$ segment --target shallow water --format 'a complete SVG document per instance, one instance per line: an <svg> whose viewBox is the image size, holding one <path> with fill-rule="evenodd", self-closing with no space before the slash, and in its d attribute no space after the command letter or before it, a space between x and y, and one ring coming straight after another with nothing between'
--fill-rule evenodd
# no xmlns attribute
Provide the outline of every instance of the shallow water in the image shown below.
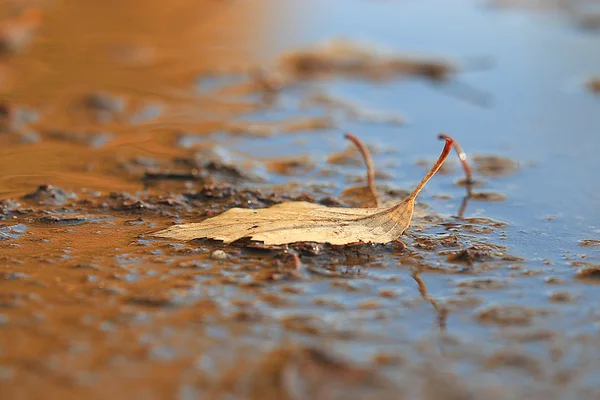
<svg viewBox="0 0 600 400"><path fill-rule="evenodd" d="M600 37L563 13L519 9L501 10L471 1L442 2L295 1L199 2L180 0L150 7L144 2L44 2L42 24L23 51L0 58L0 95L13 114L0 127L0 384L10 398L109 396L141 398L309 398L399 398L593 398L598 395L598 270L600 263L600 190L596 183L600 97L586 90L585 81L600 70ZM286 200L309 199L324 202L339 198L346 187L364 183L362 164L333 164L326 160L348 146L342 135L352 130L371 147L384 201L399 196L383 189L410 190L442 147L436 133L451 132L473 159L477 181L486 183L473 191L504 195L505 201L469 201L461 218L456 218L465 194L458 162L449 160L447 173L436 175L420 196L420 213L403 239L408 248L402 253L397 247L326 250L316 256L301 251L300 269L281 251L252 250L206 242L176 243L153 239L146 234L175 222L192 222L235 206L263 207ZM393 50L447 57L466 67L446 84L411 78L380 82L342 78L298 85L280 92L272 106L258 94L241 95L249 68L272 69L280 54L337 37L347 37ZM366 121L316 106L299 106L312 88L376 111L406 118L407 124ZM508 163L494 172L480 168L490 155ZM297 349L305 346L343 360L336 364ZM311 129L313 118L333 118L331 128ZM149 179L164 173L180 174L178 179ZM229 258L216 260L215 249L223 249ZM290 168L271 161L297 160Z"/></svg>

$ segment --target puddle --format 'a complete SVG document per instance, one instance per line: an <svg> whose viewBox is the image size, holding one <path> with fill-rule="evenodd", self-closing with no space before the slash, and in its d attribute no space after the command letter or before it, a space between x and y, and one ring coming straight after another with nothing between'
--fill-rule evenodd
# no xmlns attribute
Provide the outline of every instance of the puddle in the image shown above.
<svg viewBox="0 0 600 400"><path fill-rule="evenodd" d="M50 390L58 396L113 396L181 398L417 398L598 398L598 289L600 265L600 192L597 184L600 114L596 86L599 35L593 27L595 8L578 3L563 11L519 2L496 2L494 7L469 0L421 2L315 1L173 1L168 6L80 1L75 4L0 2L0 46L0 328L5 345L0 348L0 380L8 398L44 397ZM439 152L438 132L447 132L460 142L472 163L474 183L469 189L455 154L418 196L413 223L397 243L343 247L312 243L270 247L241 242L228 245L203 239L184 243L154 238L151 234L176 223L198 222L234 207L259 209L290 201L304 201L336 208L373 204L361 155L343 136L348 131L363 140L373 155L375 189L382 205L397 201L414 188Z"/></svg>

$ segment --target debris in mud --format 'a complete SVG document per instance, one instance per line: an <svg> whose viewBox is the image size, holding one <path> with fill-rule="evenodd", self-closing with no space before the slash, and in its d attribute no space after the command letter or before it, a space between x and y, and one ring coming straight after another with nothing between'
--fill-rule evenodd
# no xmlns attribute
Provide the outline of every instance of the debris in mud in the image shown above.
<svg viewBox="0 0 600 400"><path fill-rule="evenodd" d="M10 199L4 199L0 201L0 220L5 220L11 217L16 213L22 211L18 208L21 206L18 202Z"/></svg>
<svg viewBox="0 0 600 400"><path fill-rule="evenodd" d="M23 196L23 199L35 202L39 205L54 206L59 206L64 204L70 200L76 199L77 195L71 192L67 192L60 188L56 188L49 184L40 185L35 192L30 193Z"/></svg>
<svg viewBox="0 0 600 400"><path fill-rule="evenodd" d="M511 368L521 370L535 377L541 377L542 373L542 365L536 359L519 352L515 351L501 350L487 357L483 362L483 366L488 369Z"/></svg>
<svg viewBox="0 0 600 400"><path fill-rule="evenodd" d="M550 276L543 279L546 284L555 285L559 285L564 284L564 279L561 278L556 276Z"/></svg>
<svg viewBox="0 0 600 400"><path fill-rule="evenodd" d="M485 323L501 325L530 325L535 317L548 314L548 311L519 305L494 305L483 307L475 312L476 317L480 322Z"/></svg>
<svg viewBox="0 0 600 400"><path fill-rule="evenodd" d="M72 216L62 216L52 214L41 217L39 220L42 223L54 225L78 225L83 224L89 221L85 216L80 216L76 215Z"/></svg>
<svg viewBox="0 0 600 400"><path fill-rule="evenodd" d="M17 239L23 235L28 227L22 224L8 225L4 224L0 224L0 241L13 239Z"/></svg>
<svg viewBox="0 0 600 400"><path fill-rule="evenodd" d="M233 182L244 180L251 182L263 182L264 180L247 169L242 168L235 165L214 160L207 160L197 155L192 158L176 158L174 161L175 167L171 168L165 167L151 167L146 169L143 174L142 179L146 184L153 184L162 181L196 181L208 184L222 181Z"/></svg>
<svg viewBox="0 0 600 400"><path fill-rule="evenodd" d="M504 195L500 193L488 192L472 192L470 196L470 198L477 201L488 202L501 202L506 201L507 197Z"/></svg>
<svg viewBox="0 0 600 400"><path fill-rule="evenodd" d="M475 165L475 169L481 174L487 177L506 177L515 173L520 167L518 162L502 156L486 155L477 155L472 158Z"/></svg>
<svg viewBox="0 0 600 400"><path fill-rule="evenodd" d="M463 221L469 224L478 225L488 226L497 229L502 228L506 228L510 225L506 223L501 221L494 220L489 218L481 217L471 217L469 218L464 218Z"/></svg>
<svg viewBox="0 0 600 400"><path fill-rule="evenodd" d="M596 239L587 239L579 241L581 242L578 244L583 247L600 247L600 240Z"/></svg>
<svg viewBox="0 0 600 400"><path fill-rule="evenodd" d="M353 145L349 145L347 148L340 152L334 153L328 156L327 161L328 163L332 164L348 166L361 166L362 162L362 157L360 152L357 147Z"/></svg>
<svg viewBox="0 0 600 400"><path fill-rule="evenodd" d="M187 197L197 199L223 199L232 197L238 193L236 189L232 186L225 182L215 185L211 184L205 185L198 191L187 195Z"/></svg>
<svg viewBox="0 0 600 400"><path fill-rule="evenodd" d="M129 297L127 301L131 304L136 305L156 308L160 308L173 307L181 305L181 298L177 296L164 292L165 293L150 294L138 295Z"/></svg>
<svg viewBox="0 0 600 400"><path fill-rule="evenodd" d="M421 77L437 82L447 80L460 69L457 65L443 59L435 58L400 56L373 46L354 42L347 40L339 39L324 43L308 49L294 51L284 55L279 60L280 70L284 76L290 76L292 80L299 79L321 79L339 76L344 77L369 79L374 80L386 80L410 76Z"/></svg>
<svg viewBox="0 0 600 400"><path fill-rule="evenodd" d="M508 281L502 279L494 278L472 278L463 280L457 282L457 287L476 289L490 290L495 289L504 289L508 288Z"/></svg>
<svg viewBox="0 0 600 400"><path fill-rule="evenodd" d="M313 274L322 276L343 278L350 279L359 278L366 275L366 271L359 267L355 266L351 267L334 265L335 264L326 265L312 264L307 266L307 269Z"/></svg>
<svg viewBox="0 0 600 400"><path fill-rule="evenodd" d="M436 250L440 247L456 247L460 245L460 240L456 235L450 234L452 235L421 235L413 237L414 242L414 247L430 251Z"/></svg>
<svg viewBox="0 0 600 400"><path fill-rule="evenodd" d="M484 226L480 226L468 224L462 224L459 226L462 231L474 234L483 235L492 233L494 231L492 228Z"/></svg>
<svg viewBox="0 0 600 400"><path fill-rule="evenodd" d="M127 193L116 193L114 192L109 194L109 201L110 207L114 210L119 211L138 212L142 212L156 210L157 208L156 206L145 201L136 196L131 195Z"/></svg>
<svg viewBox="0 0 600 400"><path fill-rule="evenodd" d="M203 170L214 179L219 179L229 181L235 179L247 180L251 182L264 182L263 178L255 174L252 170L252 165L247 165L238 162L234 163L234 157L228 157L220 153L218 149L210 148L212 149L200 149L195 152L192 159L181 159L175 160L179 163L190 166L195 169Z"/></svg>
<svg viewBox="0 0 600 400"><path fill-rule="evenodd" d="M320 336L324 334L326 330L326 327L324 322L321 318L317 317L307 316L290 316L282 319L281 322L282 327L287 330L313 336Z"/></svg>
<svg viewBox="0 0 600 400"><path fill-rule="evenodd" d="M341 78L360 79L372 81L386 81L394 79L411 78L422 78L434 83L449 83L448 89L453 90L453 94L463 99L481 105L488 104L488 95L472 88L453 79L460 71L468 68L475 69L489 68L489 62L473 63L469 66L465 65L459 65L450 61L435 57L399 55L387 50L363 43L342 39L329 41L313 47L290 52L281 56L274 75L278 77L278 85L276 91L303 81L323 80L335 78ZM402 123L404 119L391 117L387 122ZM340 103L338 108L349 110L348 104Z"/></svg>
<svg viewBox="0 0 600 400"><path fill-rule="evenodd" d="M360 242L387 243L396 239L406 230L412 218L415 198L424 186L439 169L447 157L453 145L453 140L446 136L443 151L436 163L408 197L391 207L362 209L358 208L331 208L304 202L285 203L264 209L252 210L234 208L218 216L199 223L177 225L153 234L154 236L182 240L190 240L198 238L208 238L230 243L247 236L256 241L262 241L266 245L277 245L306 241L327 243L342 245Z"/></svg>
<svg viewBox="0 0 600 400"><path fill-rule="evenodd" d="M303 193L299 195L286 194L280 191L268 192L264 192L259 189L255 190L249 189L239 189L225 182L218 184L208 184L203 186L197 191L183 194L188 201L199 201L203 203L209 201L210 208L207 211L207 215L211 215L214 211L243 206L250 208L255 208L279 204L286 201L300 201L315 202L315 200L311 195Z"/></svg>
<svg viewBox="0 0 600 400"><path fill-rule="evenodd" d="M254 172L254 162L231 162L235 157L223 152L221 148L211 146L198 148L191 156L183 157L176 157L168 162L160 162L154 159L136 158L120 164L119 169L124 170L132 176L142 176L142 180L147 184L155 184L161 181L198 181L208 184L215 184L222 181L233 183L240 181L259 182L265 182L264 178Z"/></svg>
<svg viewBox="0 0 600 400"><path fill-rule="evenodd" d="M472 265L479 262L483 262L495 260L508 261L523 261L519 257L503 254L504 247L487 244L479 243L478 244L474 244L467 248L459 251L451 252L447 255L447 260L451 262L458 262L465 263L468 265Z"/></svg>
<svg viewBox="0 0 600 400"><path fill-rule="evenodd" d="M585 280L600 281L600 265L589 265L579 269L576 273L576 278L579 279Z"/></svg>
<svg viewBox="0 0 600 400"><path fill-rule="evenodd" d="M294 176L306 174L314 168L314 163L307 157L300 157L292 158L287 157L283 158L274 158L270 159L265 162L268 171L275 174L281 175Z"/></svg>
<svg viewBox="0 0 600 400"><path fill-rule="evenodd" d="M153 158L137 156L130 159L123 161L118 161L113 171L118 174L125 174L135 178L142 176L147 172L160 174L164 164ZM164 172L168 174L168 171Z"/></svg>
<svg viewBox="0 0 600 400"><path fill-rule="evenodd" d="M548 297L550 301L555 302L565 303L568 302L572 302L576 300L576 296L571 293L567 291L552 291L548 293Z"/></svg>

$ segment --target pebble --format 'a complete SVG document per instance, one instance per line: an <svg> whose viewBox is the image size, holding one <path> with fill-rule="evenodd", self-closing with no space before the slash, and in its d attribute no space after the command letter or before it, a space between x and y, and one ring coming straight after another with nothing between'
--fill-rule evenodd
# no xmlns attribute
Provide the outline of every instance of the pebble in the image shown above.
<svg viewBox="0 0 600 400"><path fill-rule="evenodd" d="M220 260L224 260L228 258L228 254L221 250L216 250L211 254L211 258L213 259Z"/></svg>

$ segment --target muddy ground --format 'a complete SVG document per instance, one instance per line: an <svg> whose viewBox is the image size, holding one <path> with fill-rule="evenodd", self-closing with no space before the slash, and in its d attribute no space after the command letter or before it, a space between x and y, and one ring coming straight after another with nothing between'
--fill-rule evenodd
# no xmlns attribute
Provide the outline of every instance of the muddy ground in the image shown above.
<svg viewBox="0 0 600 400"><path fill-rule="evenodd" d="M305 1L173 1L162 3L104 1L0 0L0 391L2 399L102 398L345 399L600 399L599 363L600 193L597 183L600 117L597 78L600 69L600 45L593 2L564 2L565 6L539 7L542 2L372 2L359 0ZM349 130L362 139L373 153L380 202L398 201L413 188L439 153L438 131L450 132L469 154L476 180L469 197L458 160L452 157L419 197L414 221L399 243L342 247L308 243L269 249L244 241L230 245L204 240L181 243L155 238L150 234L175 223L197 222L233 207L260 208L295 200L340 207L368 206L364 167L359 153L343 136Z"/></svg>

